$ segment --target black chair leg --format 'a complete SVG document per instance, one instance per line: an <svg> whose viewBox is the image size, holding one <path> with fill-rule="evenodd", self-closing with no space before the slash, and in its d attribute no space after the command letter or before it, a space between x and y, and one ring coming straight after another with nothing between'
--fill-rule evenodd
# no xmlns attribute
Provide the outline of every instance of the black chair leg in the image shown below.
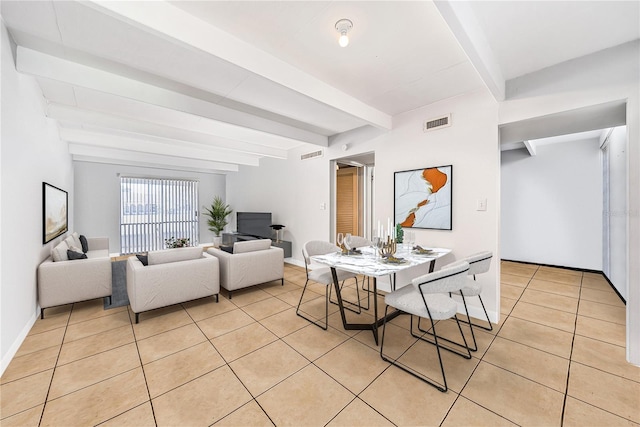
<svg viewBox="0 0 640 427"><path fill-rule="evenodd" d="M318 320L307 317L301 314L300 307L302 303L304 295L306 291L309 280L308 279L305 283L298 305L296 309L296 314L306 320L319 327L324 330L328 330L328 316L329 294L329 289L326 289L325 294L325 320L324 327Z"/></svg>
<svg viewBox="0 0 640 427"><path fill-rule="evenodd" d="M217 294L215 295L216 303L220 302L219 301L219 294Z"/></svg>
<svg viewBox="0 0 640 427"><path fill-rule="evenodd" d="M135 323L138 324L139 322L139 313L135 313Z"/></svg>
<svg viewBox="0 0 640 427"><path fill-rule="evenodd" d="M356 284L357 298L358 302L356 303L343 299L342 298L343 304L343 308L357 314L361 314L362 307L360 305L359 293L358 280L356 276ZM332 288L330 284L329 293L329 302L335 305L338 305L338 302L331 299ZM345 304L348 304L352 306L357 307L357 310L346 306ZM339 288L342 289L345 281L344 280Z"/></svg>
<svg viewBox="0 0 640 427"><path fill-rule="evenodd" d="M44 319L44 308L41 308L41 320Z"/></svg>

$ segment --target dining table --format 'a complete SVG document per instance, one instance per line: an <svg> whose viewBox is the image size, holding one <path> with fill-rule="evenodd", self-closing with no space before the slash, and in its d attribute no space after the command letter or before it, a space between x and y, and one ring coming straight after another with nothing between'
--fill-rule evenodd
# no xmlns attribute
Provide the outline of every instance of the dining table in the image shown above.
<svg viewBox="0 0 640 427"><path fill-rule="evenodd" d="M428 273L433 272L437 259L449 254L452 249L442 248L427 248L421 247L417 249L399 245L393 257L382 257L375 247L362 247L355 251L329 253L324 255L316 255L311 257L312 261L330 267L334 286L343 324L345 330L372 330L376 345L378 345L378 329L386 319L378 317L377 279L388 276L391 278L392 290L395 290L395 277L399 272L411 269L417 270L416 277L421 276L419 266L428 267ZM341 289L336 270L343 270L373 278L373 289L374 321L370 323L351 323L347 321L344 305L341 294ZM387 316L387 322L398 315L400 311L394 311Z"/></svg>

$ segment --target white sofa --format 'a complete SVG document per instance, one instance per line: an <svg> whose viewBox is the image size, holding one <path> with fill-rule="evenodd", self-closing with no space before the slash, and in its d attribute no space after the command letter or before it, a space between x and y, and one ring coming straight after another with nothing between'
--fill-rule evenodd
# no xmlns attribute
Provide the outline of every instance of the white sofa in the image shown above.
<svg viewBox="0 0 640 427"><path fill-rule="evenodd" d="M220 285L229 292L229 298L232 299L232 291L275 280L280 280L283 286L284 268L284 252L282 248L272 247L270 238L255 240L235 242L233 248L233 254L216 248L210 248L207 252L217 258L220 264Z"/></svg>
<svg viewBox="0 0 640 427"><path fill-rule="evenodd" d="M127 292L132 310L135 314L135 322L139 323L139 314L142 312L183 302L215 295L217 303L220 286L218 259L204 252L202 247L187 247L148 252L148 265L146 266L135 256L128 259L126 272Z"/></svg>
<svg viewBox="0 0 640 427"><path fill-rule="evenodd" d="M41 263L38 268L38 299L41 310L41 318L44 318L44 309L51 307L108 296L112 296L112 270L109 252L109 241L107 237L87 238L88 248L85 259L68 260L67 249L82 253L82 247L78 233L73 232L52 249L51 256Z"/></svg>

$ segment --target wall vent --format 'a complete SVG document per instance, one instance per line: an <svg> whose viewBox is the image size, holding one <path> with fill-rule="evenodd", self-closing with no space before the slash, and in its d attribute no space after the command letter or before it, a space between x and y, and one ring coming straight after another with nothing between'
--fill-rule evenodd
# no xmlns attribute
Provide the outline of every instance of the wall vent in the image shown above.
<svg viewBox="0 0 640 427"><path fill-rule="evenodd" d="M426 132L442 128L451 126L451 113L443 116L427 120L424 121L423 126L423 132Z"/></svg>
<svg viewBox="0 0 640 427"><path fill-rule="evenodd" d="M304 154L301 155L301 160L307 160L318 157L322 157L323 155L323 150L320 150L316 151Z"/></svg>

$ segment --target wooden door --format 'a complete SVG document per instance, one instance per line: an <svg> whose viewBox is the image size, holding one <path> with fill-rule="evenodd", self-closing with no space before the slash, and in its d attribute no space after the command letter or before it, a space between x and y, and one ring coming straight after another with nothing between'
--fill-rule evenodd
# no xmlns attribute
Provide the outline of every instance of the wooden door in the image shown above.
<svg viewBox="0 0 640 427"><path fill-rule="evenodd" d="M336 233L350 233L353 235L359 235L359 211L358 172L358 168L354 167L338 168L336 179L337 187L337 192L336 197L337 201L336 218Z"/></svg>

